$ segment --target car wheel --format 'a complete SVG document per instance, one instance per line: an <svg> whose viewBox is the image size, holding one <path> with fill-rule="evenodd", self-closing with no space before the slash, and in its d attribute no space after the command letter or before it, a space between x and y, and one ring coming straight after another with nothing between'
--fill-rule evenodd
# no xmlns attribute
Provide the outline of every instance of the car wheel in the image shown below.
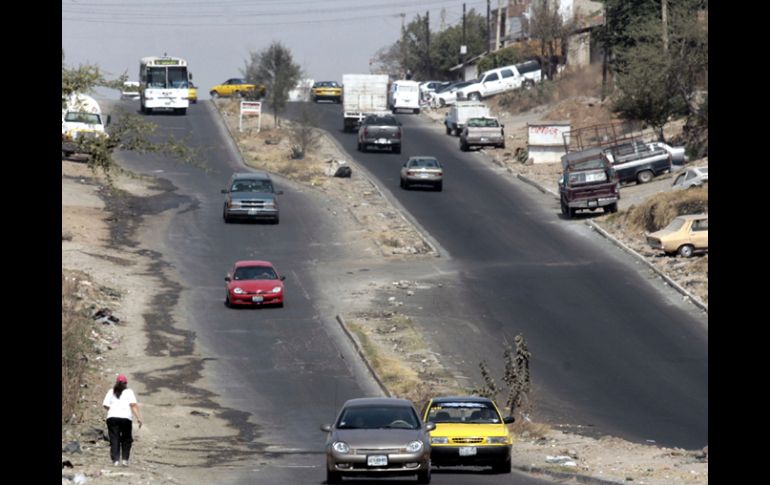
<svg viewBox="0 0 770 485"><path fill-rule="evenodd" d="M569 215L568 214L568 205L564 202L563 198L560 202L561 213L565 216Z"/></svg>
<svg viewBox="0 0 770 485"><path fill-rule="evenodd" d="M277 216L272 219L272 224L276 225L279 224L280 220L279 216Z"/></svg>
<svg viewBox="0 0 770 485"><path fill-rule="evenodd" d="M468 145L461 140L460 143L460 150L464 152L467 151L468 151Z"/></svg>
<svg viewBox="0 0 770 485"><path fill-rule="evenodd" d="M441 192L443 189L443 181L439 181L441 182L436 183L435 187L436 191L437 191Z"/></svg>
<svg viewBox="0 0 770 485"><path fill-rule="evenodd" d="M358 142L357 145L357 151L361 152L362 150L362 146L361 142Z"/></svg>
<svg viewBox="0 0 770 485"><path fill-rule="evenodd" d="M210 94L211 98L216 99L220 97L219 93L216 91L212 91L208 94Z"/></svg>
<svg viewBox="0 0 770 485"><path fill-rule="evenodd" d="M226 208L224 208L223 211L223 219L225 223L229 223L230 221L230 219L227 214Z"/></svg>
<svg viewBox="0 0 770 485"><path fill-rule="evenodd" d="M497 146L501 149L505 149L506 148L505 143L501 143L500 145Z"/></svg>
<svg viewBox="0 0 770 485"><path fill-rule="evenodd" d="M429 465L427 470L419 472L418 471L417 478L417 483L422 484L430 484L431 482L431 476L430 465Z"/></svg>
<svg viewBox="0 0 770 485"><path fill-rule="evenodd" d="M616 213L618 209L617 203L612 203L614 204L607 205L604 209L605 213Z"/></svg>
<svg viewBox="0 0 770 485"><path fill-rule="evenodd" d="M446 134L451 136L452 132L449 126L447 125L445 125L446 130Z"/></svg>
<svg viewBox="0 0 770 485"><path fill-rule="evenodd" d="M439 107L443 107L442 108L446 106L446 102L443 98L439 98L438 105L439 103Z"/></svg>
<svg viewBox="0 0 770 485"><path fill-rule="evenodd" d="M229 293L228 295L227 293L226 298L224 303L226 307L231 308L232 306L231 302L229 298Z"/></svg>
<svg viewBox="0 0 770 485"><path fill-rule="evenodd" d="M420 112L420 109L418 108L413 110L414 112L414 114L418 114L419 116Z"/></svg>
<svg viewBox="0 0 770 485"><path fill-rule="evenodd" d="M652 171L648 170L643 170L637 174L637 182L640 184L646 183L650 182L653 178L654 175Z"/></svg>
<svg viewBox="0 0 770 485"><path fill-rule="evenodd" d="M688 244L689 245L684 245L680 247L678 251L679 255L680 255L685 258L691 258L694 252L694 248L693 246Z"/></svg>
<svg viewBox="0 0 770 485"><path fill-rule="evenodd" d="M534 87L534 82L535 81L527 79L529 80L524 80L523 85L524 88L527 89Z"/></svg>
<svg viewBox="0 0 770 485"><path fill-rule="evenodd" d="M327 474L326 483L329 484L337 484L341 483L341 474L337 472L332 472L327 469Z"/></svg>

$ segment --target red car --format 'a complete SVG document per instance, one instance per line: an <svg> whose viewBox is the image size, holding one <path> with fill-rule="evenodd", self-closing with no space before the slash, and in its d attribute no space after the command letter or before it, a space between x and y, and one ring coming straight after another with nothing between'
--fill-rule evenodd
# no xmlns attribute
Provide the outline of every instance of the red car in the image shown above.
<svg viewBox="0 0 770 485"><path fill-rule="evenodd" d="M229 307L240 305L275 305L283 308L284 298L284 284L285 276L280 276L271 263L266 261L253 260L251 261L239 261L235 263L233 269L224 277L227 283L225 305Z"/></svg>

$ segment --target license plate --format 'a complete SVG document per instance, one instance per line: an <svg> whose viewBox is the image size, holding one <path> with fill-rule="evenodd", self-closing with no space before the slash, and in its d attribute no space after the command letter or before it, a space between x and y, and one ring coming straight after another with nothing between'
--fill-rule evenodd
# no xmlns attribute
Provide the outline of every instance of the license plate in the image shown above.
<svg viewBox="0 0 770 485"><path fill-rule="evenodd" d="M483 142L485 142L489 139L485 137L481 137L481 139L479 139Z"/></svg>
<svg viewBox="0 0 770 485"><path fill-rule="evenodd" d="M263 301L263 297L261 296L253 296L252 298L252 302L261 302Z"/></svg>
<svg viewBox="0 0 770 485"><path fill-rule="evenodd" d="M386 466L388 463L388 459L386 455L373 455L367 457L367 466Z"/></svg>
<svg viewBox="0 0 770 485"><path fill-rule="evenodd" d="M381 138L377 140L377 143L380 144L386 144L387 142L388 141L384 138Z"/></svg>
<svg viewBox="0 0 770 485"><path fill-rule="evenodd" d="M419 176L422 178L428 178L429 176L429 174L427 173L421 173Z"/></svg>
<svg viewBox="0 0 770 485"><path fill-rule="evenodd" d="M460 448L459 449L459 456L473 456L477 454L477 448L475 447L462 447Z"/></svg>
<svg viewBox="0 0 770 485"><path fill-rule="evenodd" d="M596 207L597 205L597 201L593 200L589 201L588 202L588 207Z"/></svg>
<svg viewBox="0 0 770 485"><path fill-rule="evenodd" d="M249 215L256 215L257 213L257 209L249 209L248 212Z"/></svg>

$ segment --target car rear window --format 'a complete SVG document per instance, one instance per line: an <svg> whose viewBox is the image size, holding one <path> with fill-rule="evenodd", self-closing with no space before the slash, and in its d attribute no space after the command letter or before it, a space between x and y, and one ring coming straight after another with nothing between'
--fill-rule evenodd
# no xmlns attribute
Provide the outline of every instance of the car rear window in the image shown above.
<svg viewBox="0 0 770 485"><path fill-rule="evenodd" d="M398 126L397 120L393 117L371 117L367 119L366 124L375 125L394 126Z"/></svg>

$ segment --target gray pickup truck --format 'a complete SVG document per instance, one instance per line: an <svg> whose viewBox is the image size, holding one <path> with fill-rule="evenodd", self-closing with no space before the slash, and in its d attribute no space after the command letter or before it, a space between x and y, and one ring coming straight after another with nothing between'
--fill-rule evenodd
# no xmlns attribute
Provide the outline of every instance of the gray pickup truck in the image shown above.
<svg viewBox="0 0 770 485"><path fill-rule="evenodd" d="M366 152L370 146L375 146L381 148L385 148L389 147L394 153L401 153L402 139L403 130L402 125L394 116L386 114L387 115L371 115L366 117L359 128L358 133L358 151Z"/></svg>
<svg viewBox="0 0 770 485"><path fill-rule="evenodd" d="M235 219L260 220L268 220L275 224L279 224L279 212L277 196L284 192L274 190L271 178L267 172L261 171L236 173L231 176L227 188L220 191L226 195L223 210L223 218L226 224Z"/></svg>
<svg viewBox="0 0 770 485"><path fill-rule="evenodd" d="M499 148L505 148L504 125L500 124L496 118L492 117L475 117L468 119L460 134L460 147L461 151L467 151L472 146L495 146Z"/></svg>
<svg viewBox="0 0 770 485"><path fill-rule="evenodd" d="M635 181L640 184L649 182L656 176L671 171L672 161L672 154L662 146L644 143L638 140L629 140L616 143L604 149L605 154L615 170L620 183L626 183Z"/></svg>

